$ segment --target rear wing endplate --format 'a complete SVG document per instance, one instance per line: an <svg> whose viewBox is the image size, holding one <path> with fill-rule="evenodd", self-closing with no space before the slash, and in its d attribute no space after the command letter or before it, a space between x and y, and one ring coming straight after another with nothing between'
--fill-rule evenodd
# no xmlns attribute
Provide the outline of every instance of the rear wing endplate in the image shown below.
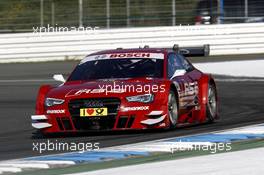
<svg viewBox="0 0 264 175"><path fill-rule="evenodd" d="M180 47L180 46L176 44L173 46L173 50L185 56L186 57L192 57L205 56L209 56L210 52L210 48L209 44L208 44L201 46L196 46L184 47Z"/></svg>

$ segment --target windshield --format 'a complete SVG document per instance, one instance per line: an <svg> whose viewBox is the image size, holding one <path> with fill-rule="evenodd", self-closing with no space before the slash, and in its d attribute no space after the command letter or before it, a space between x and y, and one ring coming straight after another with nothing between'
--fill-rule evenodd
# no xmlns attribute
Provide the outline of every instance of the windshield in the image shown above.
<svg viewBox="0 0 264 175"><path fill-rule="evenodd" d="M119 78L125 78L148 77L152 77L161 78L163 75L163 59L145 58L128 58L124 59L106 59L102 60L88 61L77 66L67 81L86 80L102 79Z"/></svg>

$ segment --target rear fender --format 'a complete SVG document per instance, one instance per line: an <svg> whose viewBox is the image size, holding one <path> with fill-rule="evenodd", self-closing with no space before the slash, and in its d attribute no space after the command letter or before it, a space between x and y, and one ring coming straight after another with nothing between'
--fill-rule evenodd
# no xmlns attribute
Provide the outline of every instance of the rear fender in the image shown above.
<svg viewBox="0 0 264 175"><path fill-rule="evenodd" d="M208 98L208 84L211 78L209 75L203 75L200 80L199 85L199 94L200 104L205 105L207 104Z"/></svg>
<svg viewBox="0 0 264 175"><path fill-rule="evenodd" d="M199 82L199 97L200 111L198 116L196 117L198 117L198 121L201 122L207 121L206 120L206 107L208 99L208 84L211 80L212 78L208 75L204 74L201 78Z"/></svg>

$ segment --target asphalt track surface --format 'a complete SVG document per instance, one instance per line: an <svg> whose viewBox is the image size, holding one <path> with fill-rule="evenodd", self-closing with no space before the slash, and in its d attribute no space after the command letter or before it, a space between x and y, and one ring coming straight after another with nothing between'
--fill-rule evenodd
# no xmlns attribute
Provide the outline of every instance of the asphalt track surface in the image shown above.
<svg viewBox="0 0 264 175"><path fill-rule="evenodd" d="M34 113L35 101L38 89L41 84L55 84L51 79L52 75L56 73L62 73L67 76L78 62L67 62L32 63L22 64L0 64L0 150L0 160L20 158L32 156L43 155L33 150L33 143L47 142L46 138L37 138L31 136L35 130L31 127L31 121L30 116ZM264 88L264 81L226 82L218 81L217 84L220 101L220 114L221 118L217 123L175 129L171 131L143 132L95 133L88 133L71 137L61 138L49 138L50 141L71 142L78 143L99 142L101 147L106 147L152 140L185 135L214 131L264 122ZM53 154L56 152L50 151L43 154ZM217 77L221 79L222 77Z"/></svg>

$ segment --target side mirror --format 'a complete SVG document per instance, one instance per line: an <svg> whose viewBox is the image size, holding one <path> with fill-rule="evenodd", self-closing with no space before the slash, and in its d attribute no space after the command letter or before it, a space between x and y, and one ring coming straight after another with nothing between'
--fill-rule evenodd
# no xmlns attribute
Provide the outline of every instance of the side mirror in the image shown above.
<svg viewBox="0 0 264 175"><path fill-rule="evenodd" d="M171 78L172 79L175 77L179 76L183 76L186 72L186 70L184 69L180 69L176 70Z"/></svg>
<svg viewBox="0 0 264 175"><path fill-rule="evenodd" d="M55 74L54 76L53 74L53 78L56 82L57 81L65 83L66 80L65 79L62 74Z"/></svg>

